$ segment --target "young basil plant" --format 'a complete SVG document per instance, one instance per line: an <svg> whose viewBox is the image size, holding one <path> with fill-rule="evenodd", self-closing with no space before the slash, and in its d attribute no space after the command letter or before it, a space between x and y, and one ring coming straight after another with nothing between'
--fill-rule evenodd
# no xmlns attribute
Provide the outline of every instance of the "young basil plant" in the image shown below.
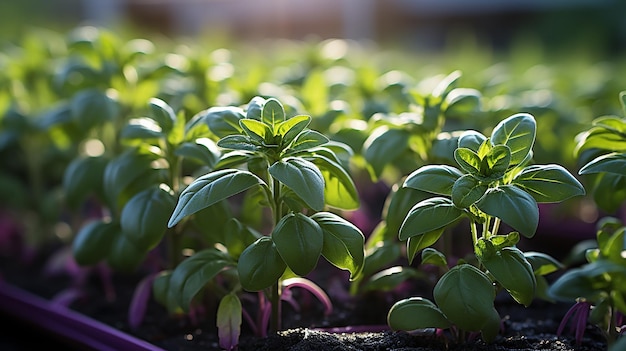
<svg viewBox="0 0 626 351"><path fill-rule="evenodd" d="M442 275L434 288L435 304L423 298L400 300L389 310L388 323L394 329L410 330L429 327L442 328L453 326L461 331L480 331L485 341L493 340L499 331L500 318L494 306L495 293L503 289L518 303L528 306L538 293L538 286L548 286L541 281L541 276L557 269L559 264L549 256L537 253L524 253L516 247L520 237L533 238L539 219L538 203L559 202L585 193L583 186L564 167L557 165L531 165L532 151L536 133L536 122L532 115L521 113L506 118L494 128L489 138L476 131L467 131L460 136L454 156L459 168L446 165L426 165L416 170L405 179L403 187L431 193L432 197L422 200L413 206L402 223L399 233L400 240L407 240L407 254L411 260L421 251L423 260L442 264L445 260L431 250L424 250L439 240L445 228L453 225L463 216L469 220L469 230L472 240L476 264L462 261ZM501 223L505 223L515 230L506 234L499 234Z"/></svg>
<svg viewBox="0 0 626 351"><path fill-rule="evenodd" d="M595 203L603 210L611 213L617 210L626 200L626 135L626 118L610 115L596 118L591 128L577 136L577 144L575 152L584 165L579 171L579 174L589 177L591 188ZM626 116L626 91L622 91L619 95L620 101L624 116Z"/></svg>
<svg viewBox="0 0 626 351"><path fill-rule="evenodd" d="M364 237L358 228L338 215L324 210L328 207L340 209L356 209L359 204L356 188L348 172L342 167L339 156L352 151L344 145L331 142L322 134L307 128L312 118L302 114L287 119L282 103L273 98L267 99L256 97L249 102L245 115L241 119L224 121L231 130L216 143L219 147L231 151L224 154L216 166L216 170L197 178L183 190L168 223L170 227L205 208L242 192L261 190L258 204L268 207L273 215L270 227L259 229L269 231L241 250L237 262L237 272L241 286L247 291L266 291L272 303L271 330L280 329L279 309L280 282L291 273L302 277L313 270L321 256L337 267L349 271L352 279L358 277L362 269L364 253L363 249ZM219 124L217 120L206 120L210 127ZM201 264L198 268L216 270ZM196 286L197 282L189 281L185 284Z"/></svg>
<svg viewBox="0 0 626 351"><path fill-rule="evenodd" d="M606 217L598 222L597 239L597 247L586 251L585 255L587 263L579 268L571 269L557 279L549 289L550 296L562 301L577 301L564 317L558 332L561 333L569 319L575 319L576 339L580 344L585 329L586 323L590 322L600 327L606 338L609 346L615 343L626 324L624 317L626 313L626 243L625 238L626 228L617 218Z"/></svg>

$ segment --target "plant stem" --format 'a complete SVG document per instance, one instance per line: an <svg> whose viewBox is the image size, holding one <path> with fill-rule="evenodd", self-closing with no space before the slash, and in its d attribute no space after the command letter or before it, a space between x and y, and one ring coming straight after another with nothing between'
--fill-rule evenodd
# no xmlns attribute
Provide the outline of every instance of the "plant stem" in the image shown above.
<svg viewBox="0 0 626 351"><path fill-rule="evenodd" d="M270 297L272 312L270 323L270 333L276 333L281 327L281 313L280 304L281 284L279 278L270 289ZM272 186L274 209L274 222L272 227L275 228L275 227L282 217L282 209L280 197L281 197L280 190L280 182L272 177L270 176L272 180Z"/></svg>
<svg viewBox="0 0 626 351"><path fill-rule="evenodd" d="M494 220L492 229L491 234L492 235L496 235L499 230L499 226L501 222L500 218L496 217Z"/></svg>

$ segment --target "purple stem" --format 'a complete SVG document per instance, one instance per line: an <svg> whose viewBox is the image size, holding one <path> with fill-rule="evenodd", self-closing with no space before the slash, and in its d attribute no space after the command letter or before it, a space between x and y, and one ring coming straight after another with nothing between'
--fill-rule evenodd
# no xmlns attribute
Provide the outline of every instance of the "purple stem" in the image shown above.
<svg viewBox="0 0 626 351"><path fill-rule="evenodd" d="M285 290L288 290L294 287L299 287L307 290L313 294L318 300L324 304L325 310L325 315L330 315L333 309L331 300L326 293L317 285L311 281L307 279L299 277L285 279L282 284Z"/></svg>

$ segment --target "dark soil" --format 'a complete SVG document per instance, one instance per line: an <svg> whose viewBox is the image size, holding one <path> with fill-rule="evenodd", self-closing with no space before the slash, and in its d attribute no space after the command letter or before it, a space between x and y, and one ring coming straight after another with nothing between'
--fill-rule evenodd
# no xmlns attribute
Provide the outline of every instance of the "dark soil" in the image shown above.
<svg viewBox="0 0 626 351"><path fill-rule="evenodd" d="M244 322L238 350L244 351L357 350L401 350L406 351L457 350L528 351L532 350L589 351L606 350L606 344L596 327L588 324L582 344L577 345L571 332L557 337L556 331L568 305L537 301L527 309L506 299L498 300L496 307L503 318L501 335L492 343L486 344L479 337L461 344L452 343L450 338L436 336L426 330L419 335L383 330L386 313L391 304L402 297L389 293L373 293L336 304L335 310L331 316L324 316L320 308L315 305L298 313L285 307L283 315L285 330L265 338L254 337ZM107 302L100 280L93 276L84 287L82 297L71 304L71 308L149 342L163 349L181 351L219 350L214 319L214 306L205 311L206 318L199 314L194 322L187 317L175 317L167 314L163 307L151 300L145 319L139 328L131 329L127 322L128 305L137 281L134 275L118 275L114 277L116 299ZM4 280L49 299L65 288L70 281L66 276L41 275L42 258L27 263L15 264L15 260L0 256L0 272ZM361 328L371 326L372 331L351 332L349 327ZM295 296L302 301L310 299L307 293ZM6 350L25 350L29 348L16 348ZM4 315L0 318L11 318Z"/></svg>

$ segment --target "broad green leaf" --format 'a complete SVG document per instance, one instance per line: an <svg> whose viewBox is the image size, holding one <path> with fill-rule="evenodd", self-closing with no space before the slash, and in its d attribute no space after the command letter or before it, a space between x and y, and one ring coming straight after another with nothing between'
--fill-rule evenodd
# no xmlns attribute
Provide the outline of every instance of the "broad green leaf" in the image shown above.
<svg viewBox="0 0 626 351"><path fill-rule="evenodd" d="M505 235L494 235L490 236L488 240L491 242L496 250L500 250L507 247L515 246L520 240L518 232L511 232Z"/></svg>
<svg viewBox="0 0 626 351"><path fill-rule="evenodd" d="M197 135L196 130L198 128L202 129L202 126L206 125L211 132L218 138L222 138L228 135L238 134L242 132L239 121L245 117L243 110L237 107L212 107L195 115L187 124L185 130L185 134L188 140L200 136L206 136L203 134Z"/></svg>
<svg viewBox="0 0 626 351"><path fill-rule="evenodd" d="M463 330L470 331L480 331L497 313L494 308L495 290L490 279L482 272L472 265L466 264L462 264L454 267L444 274L437 283L433 291L433 295L436 303L450 322Z"/></svg>
<svg viewBox="0 0 626 351"><path fill-rule="evenodd" d="M626 176L609 173L601 173L593 175L593 185L591 192L593 195L594 202L603 210L609 213L612 213L618 210L626 200Z"/></svg>
<svg viewBox="0 0 626 351"><path fill-rule="evenodd" d="M410 267L395 266L379 272L371 276L363 286L363 291L390 291L396 288L401 284L411 279L419 278L422 273Z"/></svg>
<svg viewBox="0 0 626 351"><path fill-rule="evenodd" d="M365 262L362 276L369 276L393 263L400 257L401 249L397 242L388 241L384 241L379 243L374 247L366 250Z"/></svg>
<svg viewBox="0 0 626 351"><path fill-rule="evenodd" d="M489 215L499 218L505 223L509 225L523 235L529 238L534 235L538 225L539 217L539 211L537 203L532 196L515 186L511 185L505 185L495 188L490 188L480 200L476 204L479 209Z"/></svg>
<svg viewBox="0 0 626 351"><path fill-rule="evenodd" d="M252 119L241 119L239 122L241 127L246 133L251 140L259 144L264 144L269 142L273 137L272 129L266 123Z"/></svg>
<svg viewBox="0 0 626 351"><path fill-rule="evenodd" d="M464 117L480 111L481 107L481 92L475 89L465 88L455 88L445 97L445 113L446 117L453 117L455 116Z"/></svg>
<svg viewBox="0 0 626 351"><path fill-rule="evenodd" d="M407 238L407 256L411 265L413 261L418 252L434 244L440 238L443 233L445 228L441 228L433 231L418 235Z"/></svg>
<svg viewBox="0 0 626 351"><path fill-rule="evenodd" d="M585 190L582 184L562 166L558 165L533 165L524 168L513 180L513 184L521 188L528 193L539 203L560 202L572 197L585 195Z"/></svg>
<svg viewBox="0 0 626 351"><path fill-rule="evenodd" d="M437 194L450 196L452 193L453 186L458 179L464 175L461 171L454 167L446 165L426 165L419 168L413 172L407 177L402 186Z"/></svg>
<svg viewBox="0 0 626 351"><path fill-rule="evenodd" d="M166 135L162 130L160 126L153 120L149 118L137 118L130 120L128 124L121 130L119 135L121 139L130 140L156 140L164 138Z"/></svg>
<svg viewBox="0 0 626 351"><path fill-rule="evenodd" d="M312 219L301 213L289 213L278 222L272 233L272 239L276 248L283 260L292 271L300 276L304 276L312 271L316 266L322 251L324 242L324 234L319 224Z"/></svg>
<svg viewBox="0 0 626 351"><path fill-rule="evenodd" d="M73 97L70 103L72 116L75 121L83 130L87 130L104 123L113 120L118 113L119 108L117 102L110 98L105 93L95 89L89 89L85 90L82 90Z"/></svg>
<svg viewBox="0 0 626 351"><path fill-rule="evenodd" d="M583 268L574 268L567 271L554 282L552 284L548 290L549 296L560 301L574 302L577 298L584 298L590 301L597 301L604 292L597 287L594 283L593 276L587 275Z"/></svg>
<svg viewBox="0 0 626 351"><path fill-rule="evenodd" d="M137 194L128 201L122 210L120 222L122 231L127 238L138 246L147 250L154 248L159 244L167 228L167 221L175 206L176 201L169 191L157 186L146 189Z"/></svg>
<svg viewBox="0 0 626 351"><path fill-rule="evenodd" d="M352 179L346 170L338 164L330 159L320 155L315 155L309 159L320 171L324 179L324 200L328 206L345 210L354 210L358 208L360 203L359 196L355 185Z"/></svg>
<svg viewBox="0 0 626 351"><path fill-rule="evenodd" d="M201 165L207 166L211 169L213 169L217 163L221 155L222 154L213 140L206 138L200 138L192 142L185 142L179 145L174 152L174 154L188 160L192 160Z"/></svg>
<svg viewBox="0 0 626 351"><path fill-rule="evenodd" d="M246 190L256 185L266 186L264 182L255 175L247 171L232 169L226 169L212 172L196 179L181 193L177 204L168 222L168 227L172 227L185 217L193 214L209 206Z"/></svg>
<svg viewBox="0 0 626 351"><path fill-rule="evenodd" d="M262 115L263 107L267 101L265 99L259 96L255 96L247 105L246 112L246 119L254 119L262 122Z"/></svg>
<svg viewBox="0 0 626 351"><path fill-rule="evenodd" d="M523 252L526 259L531 265L535 274L541 276L549 274L554 272L565 267L562 264L552 257L546 254L538 252Z"/></svg>
<svg viewBox="0 0 626 351"><path fill-rule="evenodd" d="M388 233L388 238L397 238L399 234L400 228L406 216L414 205L427 198L434 197L431 193L407 187L401 187L397 185L394 185L383 210L383 215L385 220Z"/></svg>
<svg viewBox="0 0 626 351"><path fill-rule="evenodd" d="M144 262L149 251L139 247L127 239L125 235L121 234L121 229L119 233L113 241L108 255L106 258L108 265L114 270L128 273L136 270L139 265Z"/></svg>
<svg viewBox="0 0 626 351"><path fill-rule="evenodd" d="M463 215L463 211L455 207L451 200L443 197L436 197L424 200L415 205L409 212L400 229L399 239L404 240L414 236L426 233L442 228L455 221Z"/></svg>
<svg viewBox="0 0 626 351"><path fill-rule="evenodd" d="M437 306L429 300L419 297L414 297L396 302L391 308L387 317L387 324L394 330L411 331L419 329L432 328L440 328L445 329L450 327L450 323L445 316Z"/></svg>
<svg viewBox="0 0 626 351"><path fill-rule="evenodd" d="M455 206L459 208L468 208L479 200L488 191L488 186L480 181L470 174L466 174L456 180L452 188L451 198Z"/></svg>
<svg viewBox="0 0 626 351"><path fill-rule="evenodd" d="M626 119L615 116L604 116L593 119L593 126L601 127L613 132L626 134Z"/></svg>
<svg viewBox="0 0 626 351"><path fill-rule="evenodd" d="M514 299L519 303L528 307L533 300L535 295L536 281L532 267L519 249L512 247L506 247L490 255L476 254L480 261L489 271L489 272L501 286L505 288ZM491 243L485 240L478 240L477 249L483 244L491 245Z"/></svg>
<svg viewBox="0 0 626 351"><path fill-rule="evenodd" d="M282 105L279 101L274 98L268 98L263 106L262 115L262 121L273 127L282 122L285 121L285 113L284 109Z"/></svg>
<svg viewBox="0 0 626 351"><path fill-rule="evenodd" d="M532 115L525 113L520 113L511 116L501 121L494 129L491 135L491 139L494 145L507 145L510 149L511 157L510 164L515 165L520 164L532 150L536 135L536 122Z"/></svg>
<svg viewBox="0 0 626 351"><path fill-rule="evenodd" d="M323 234L323 246L321 254L332 264L341 269L350 271L350 279L353 280L357 278L363 269L365 252L364 251L364 243L365 239L363 234L356 226L335 214L327 212L319 212L309 217L319 224Z"/></svg>
<svg viewBox="0 0 626 351"><path fill-rule="evenodd" d="M622 152L626 151L626 139L624 135L602 127L591 127L588 131L581 133L578 143L575 148L575 154L580 155L583 151L596 148L598 149L610 151Z"/></svg>
<svg viewBox="0 0 626 351"><path fill-rule="evenodd" d="M466 148L457 148L454 153L454 157L456 161L463 170L468 173L478 176L485 176L481 172L481 160L477 153L470 149Z"/></svg>
<svg viewBox="0 0 626 351"><path fill-rule="evenodd" d="M152 290L153 296L156 302L167 308L168 312L173 313L182 313L183 310L174 299L174 295L169 287L169 283L171 276L171 270L166 270L158 273L158 274L154 279L152 285Z"/></svg>
<svg viewBox="0 0 626 351"><path fill-rule="evenodd" d="M289 157L276 162L269 167L269 173L277 180L288 187L304 201L308 206L317 211L321 211L324 207L324 186L325 188L324 178L321 172L314 163L301 158Z"/></svg>
<svg viewBox="0 0 626 351"><path fill-rule="evenodd" d="M450 92L454 89L459 79L461 78L462 74L460 70L455 70L446 76L437 84L433 90L432 95L433 97L437 97L443 99L445 99Z"/></svg>
<svg viewBox="0 0 626 351"><path fill-rule="evenodd" d="M113 242L121 230L118 223L114 222L106 222L98 220L93 220L84 225L78 232L72 243L72 250L74 258L79 265L86 266L94 265L107 257Z"/></svg>
<svg viewBox="0 0 626 351"><path fill-rule="evenodd" d="M598 157L594 159L586 164L580 169L579 174L584 175L584 174L601 173L611 173L624 176L626 173L626 153L610 153Z"/></svg>
<svg viewBox="0 0 626 351"><path fill-rule="evenodd" d="M257 232L240 222L236 218L232 217L226 223L224 230L224 243L230 256L237 259L246 248L259 238L261 237L261 234Z"/></svg>
<svg viewBox="0 0 626 351"><path fill-rule="evenodd" d="M169 133L173 128L176 121L176 115L173 109L164 101L160 99L156 98L151 98L148 103L149 108L151 113L150 115L158 124L165 134Z"/></svg>
<svg viewBox="0 0 626 351"><path fill-rule="evenodd" d="M277 282L286 269L286 265L277 250L271 238L265 236L260 238L242 252L237 265L240 279L243 289L250 291L259 291L269 287Z"/></svg>
<svg viewBox="0 0 626 351"><path fill-rule="evenodd" d="M299 134L309 125L311 121L311 117L306 115L299 115L288 119L278 124L275 128L275 134L282 137L282 146L286 146L290 144L295 138Z"/></svg>
<svg viewBox="0 0 626 351"><path fill-rule="evenodd" d="M207 246L213 245L217 243L225 244L228 248L227 242L229 233L226 228L230 219L233 219L234 215L229 202L226 200L222 200L195 213L191 218L194 229L198 231L197 236L202 239ZM245 242L246 246L252 243L256 238L248 242ZM229 249L229 253L233 258L235 256ZM241 242L241 246L245 243Z"/></svg>
<svg viewBox="0 0 626 351"><path fill-rule="evenodd" d="M245 151L257 151L259 148L259 146L253 142L249 136L243 135L229 135L222 138L217 142L217 146L226 149Z"/></svg>
<svg viewBox="0 0 626 351"><path fill-rule="evenodd" d="M401 129L390 129L386 126L382 126L375 129L365 142L363 146L363 153L366 160L373 171L373 175L376 177L380 176L385 166L391 163L408 149L408 145L410 134L407 130Z"/></svg>
<svg viewBox="0 0 626 351"><path fill-rule="evenodd" d="M242 314L242 306L241 302L236 294L232 293L223 297L218 305L216 325L218 329L218 336L220 348L224 350L234 350L238 344L241 330Z"/></svg>
<svg viewBox="0 0 626 351"><path fill-rule="evenodd" d="M146 179L146 174L152 171L152 162L156 159L156 155L141 153L136 149L128 149L123 153L108 162L104 170L103 177L103 189L104 193L107 197L108 202L115 208L121 205L120 195L135 181L139 179Z"/></svg>
<svg viewBox="0 0 626 351"><path fill-rule="evenodd" d="M171 289L175 299L179 306L188 312L192 300L201 289L224 269L228 267L233 267L234 263L228 255L214 248L210 248L195 253L181 262L173 271L170 278L169 287Z"/></svg>
<svg viewBox="0 0 626 351"><path fill-rule="evenodd" d="M318 146L326 144L329 142L329 139L321 133L311 130L304 130L295 137L293 141L289 146L288 150L292 153L304 151L307 151Z"/></svg>
<svg viewBox="0 0 626 351"><path fill-rule="evenodd" d="M464 132L460 135L458 139L458 143L457 148L467 148L477 153L480 147L488 138L481 133L473 130L469 130Z"/></svg>
<svg viewBox="0 0 626 351"><path fill-rule="evenodd" d="M65 170L63 177L63 189L65 193L65 198L68 204L72 207L76 207L91 194L102 195L103 179L102 175L108 161L104 156L98 157L78 157L72 160Z"/></svg>
<svg viewBox="0 0 626 351"><path fill-rule="evenodd" d="M447 260L444 254L437 250L429 247L423 250L421 254L421 264L430 264L438 266L447 268L448 266Z"/></svg>
<svg viewBox="0 0 626 351"><path fill-rule="evenodd" d="M484 174L490 177L495 178L501 178L504 174L508 168L511 160L511 153L509 147L505 145L495 145L483 159L486 163L487 169Z"/></svg>

